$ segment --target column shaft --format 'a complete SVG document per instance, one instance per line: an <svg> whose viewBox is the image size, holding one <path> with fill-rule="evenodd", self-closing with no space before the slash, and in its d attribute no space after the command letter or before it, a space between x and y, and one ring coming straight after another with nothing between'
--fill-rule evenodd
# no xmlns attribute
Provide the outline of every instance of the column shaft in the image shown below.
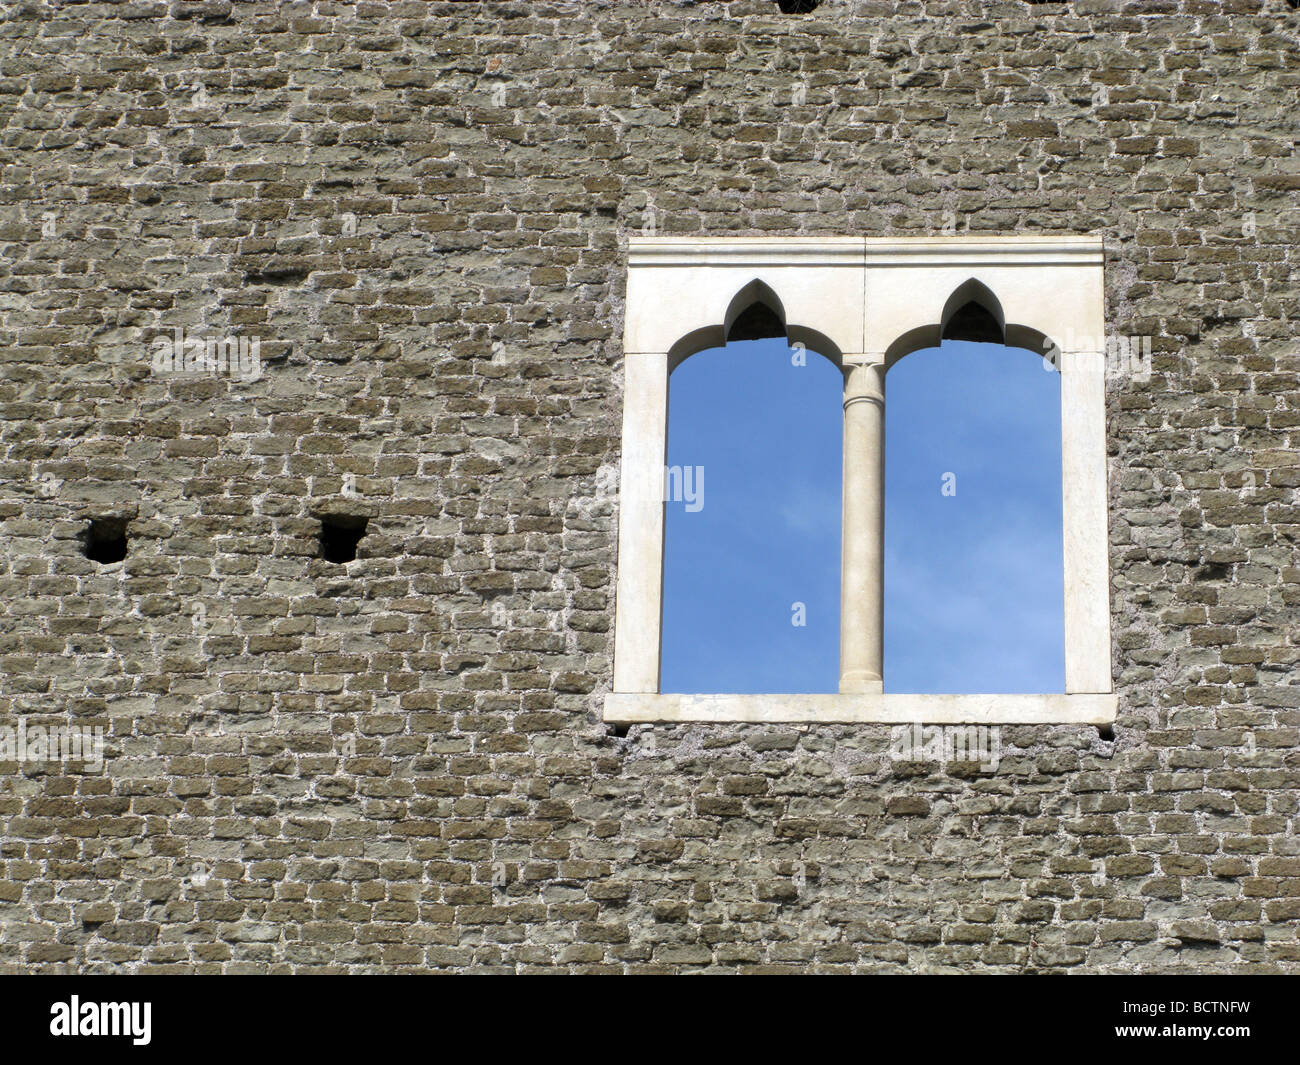
<svg viewBox="0 0 1300 1065"><path fill-rule="evenodd" d="M845 356L845 374L843 456L840 692L880 692L882 688L883 652L884 423L884 368L882 356Z"/></svg>

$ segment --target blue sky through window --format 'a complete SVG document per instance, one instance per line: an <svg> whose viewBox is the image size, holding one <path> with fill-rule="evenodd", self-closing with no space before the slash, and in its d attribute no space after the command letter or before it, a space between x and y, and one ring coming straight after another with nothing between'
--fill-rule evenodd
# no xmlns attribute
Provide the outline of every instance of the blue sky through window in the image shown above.
<svg viewBox="0 0 1300 1065"><path fill-rule="evenodd" d="M1063 690L1063 591L1060 470L1059 377L1030 352L993 345L948 341L940 348L912 353L890 370L887 383L885 638L886 692L1050 692ZM668 692L832 692L838 686L842 377L831 363L812 352L796 353L782 339L739 342L693 355L670 378L664 605L661 690Z"/></svg>
<svg viewBox="0 0 1300 1065"><path fill-rule="evenodd" d="M1044 371L1044 360L1029 351L989 344L949 342L906 356L889 371L886 385L885 690L897 692L1060 692L1064 690L1064 617L1059 374Z"/></svg>
<svg viewBox="0 0 1300 1065"><path fill-rule="evenodd" d="M700 508L684 498L667 504L661 690L668 692L833 692L838 687L840 515L843 375L831 362L812 352L792 352L784 340L741 341L691 356L671 374L667 466L683 470L683 498L686 468L704 470Z"/></svg>

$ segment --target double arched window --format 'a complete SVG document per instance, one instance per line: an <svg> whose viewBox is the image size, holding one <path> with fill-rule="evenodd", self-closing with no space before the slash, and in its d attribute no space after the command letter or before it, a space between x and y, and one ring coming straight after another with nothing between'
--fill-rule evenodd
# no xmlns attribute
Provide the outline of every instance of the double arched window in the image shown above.
<svg viewBox="0 0 1300 1065"><path fill-rule="evenodd" d="M1115 705L1111 682L1106 532L1102 246L1092 237L1008 238L640 239L630 247L625 334L625 392L614 692L606 698L606 718L615 721L734 720L1111 722ZM906 356L946 341L1001 344L1045 355L1059 372L1060 474L1065 692L915 695L884 693L885 553L885 373ZM784 341L783 353L819 355L841 373L842 465L838 678L833 692L735 695L661 692L665 486L672 499L672 463L665 478L670 373L696 352L768 338ZM676 469L678 492L685 486L686 469Z"/></svg>

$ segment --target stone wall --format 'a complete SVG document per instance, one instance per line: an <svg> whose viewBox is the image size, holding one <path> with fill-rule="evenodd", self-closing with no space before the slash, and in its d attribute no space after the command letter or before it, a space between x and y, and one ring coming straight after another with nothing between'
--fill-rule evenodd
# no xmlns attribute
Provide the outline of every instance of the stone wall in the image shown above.
<svg viewBox="0 0 1300 1065"><path fill-rule="evenodd" d="M770 2L356 3L64 3L7 3L0 27L0 725L104 727L105 764L0 762L0 969L25 971L306 970L1300 971L1300 904L1297 494L1300 14L1281 0L1078 0L1072 4L835 2L792 16ZM664 234L1101 232L1107 240L1108 322L1117 333L1154 337L1151 379L1112 381L1108 401L1117 728L1007 728L999 770L889 760L887 727L683 726L616 734L599 719L611 672L616 508L598 489L618 463L624 241L651 225ZM153 358L176 328L206 340L257 339L258 372L172 373ZM355 563L317 558L321 516L368 517ZM126 521L126 560L100 564L84 552L90 519Z"/></svg>

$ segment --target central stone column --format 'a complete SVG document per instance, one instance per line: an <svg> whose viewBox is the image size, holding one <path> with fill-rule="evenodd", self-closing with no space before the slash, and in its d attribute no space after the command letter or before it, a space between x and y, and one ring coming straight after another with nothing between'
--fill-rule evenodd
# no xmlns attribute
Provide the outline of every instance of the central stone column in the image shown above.
<svg viewBox="0 0 1300 1065"><path fill-rule="evenodd" d="M883 542L884 504L884 354L846 354L843 359L845 377L843 451L840 693L882 692L883 661Z"/></svg>

